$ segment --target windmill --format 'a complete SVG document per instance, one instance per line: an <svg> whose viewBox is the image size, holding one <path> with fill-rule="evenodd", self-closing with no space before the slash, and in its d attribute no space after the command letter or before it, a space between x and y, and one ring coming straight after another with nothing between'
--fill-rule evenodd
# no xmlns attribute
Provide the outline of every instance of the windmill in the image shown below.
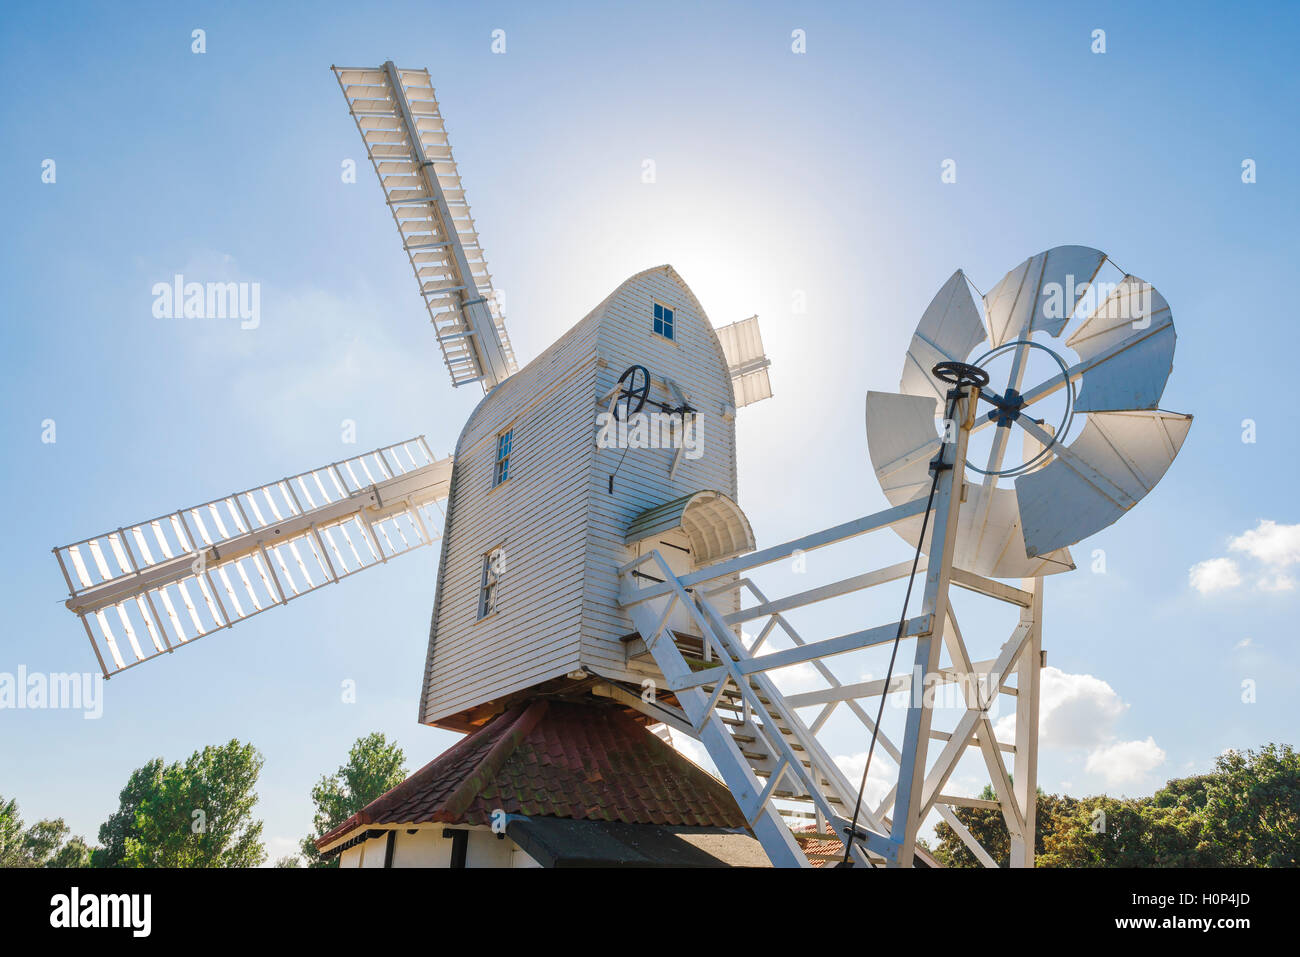
<svg viewBox="0 0 1300 957"><path fill-rule="evenodd" d="M548 712L568 736L599 726L627 742L629 719L696 737L718 769L743 822L775 865L808 865L807 836L837 835L857 864L912 864L917 831L932 807L969 842L943 786L968 747L983 754L1013 838L1013 863L1031 863L1042 601L1039 575L1065 568L1064 548L1112 521L1154 485L1180 446L1188 419L1154 411L1168 370L1146 373L1173 353L1167 305L1146 313L1157 330L1139 338L1101 317L1075 345L1083 361L1035 389L1022 389L1034 332L1061 332L1039 305L1040 293L1059 277L1078 280L1092 257L1066 246L1029 260L985 298L988 334L958 272L927 311L909 353L900 396L868 395L870 454L891 508L760 551L737 499L734 420L739 408L772 395L756 316L715 330L691 290L669 265L632 275L538 357L517 367L428 72L397 69L390 61L379 69L333 68L393 215L454 387L478 383L486 394L463 427L453 456L438 459L420 436L54 549L71 597L104 674L110 677L319 588L441 539L441 555L418 720L469 734L451 757L482 751L499 771L506 747L547 732ZM329 837L329 850L364 855L372 844L386 864L427 838L464 863L465 836L429 830L477 805L467 795L454 810L433 810L417 791L450 766L434 762ZM917 549L914 559L772 599L752 580L752 570L892 527ZM921 615L809 642L790 622L796 610L925 573ZM842 705L898 765L898 783L882 801L865 802L817 737ZM922 696L907 708L902 746L896 748L861 703L937 677L942 683L971 678L964 714L950 733L932 728L933 705ZM1019 624L994 661L971 662L947 598L954 585L1019 609ZM916 643L914 675L846 683L832 668L840 656L904 639ZM1063 390L1090 422L1067 447L1068 421L1054 435L1024 412L1032 403ZM964 473L980 401L997 413L987 481L975 491ZM995 394L979 365L963 363L985 337L1015 355L1009 387ZM999 487L1006 434L1017 424L1035 441L1013 493ZM983 695L1016 693L1016 743L997 742ZM811 665L825 687L787 695L777 685L781 668ZM529 826L527 807L497 794L504 817ZM707 781L690 788L727 823ZM1067 498L1080 514L1063 522L1051 506ZM1092 286L1100 261L1068 295ZM593 776L579 766L575 786L590 789ZM935 739L946 742L936 762L926 758ZM924 377L938 360L943 385ZM1164 437L1164 452L1150 452L1151 436Z"/></svg>

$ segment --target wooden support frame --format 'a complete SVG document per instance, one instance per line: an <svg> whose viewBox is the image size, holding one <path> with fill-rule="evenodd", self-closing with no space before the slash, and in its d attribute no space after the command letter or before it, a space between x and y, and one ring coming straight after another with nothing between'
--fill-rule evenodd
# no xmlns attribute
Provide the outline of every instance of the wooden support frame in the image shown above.
<svg viewBox="0 0 1300 957"><path fill-rule="evenodd" d="M937 864L915 841L928 816L937 813L984 867L1000 865L960 821L956 807L999 808L1012 836L1011 866L1032 866L1037 764L1037 730L1042 604L1041 579L1024 579L1018 587L952 566L961 510L983 504L964 481L967 440L974 427L975 397L964 396L956 401L957 430L942 450L947 469L941 469L935 494L929 557L917 563L924 580L920 612L905 623L902 641L911 644L913 668L889 680L841 681L829 666L836 655L895 640L896 623L812 641L804 640L786 614L909 576L912 562L898 563L771 600L746 574L764 565L889 527L923 514L924 498L677 577L653 549L621 567L621 603L641 632L640 646L654 658L681 703L694 735L705 745L775 864L807 863L791 855L788 816L846 835L857 792L817 737L835 710L846 706L868 734L877 733L877 750L897 766L897 780L877 806L863 805L849 853L856 862L910 867L918 856ZM1019 621L995 658L973 662L948 598L952 586L1016 607ZM948 793L944 788L964 756L979 753L993 786L995 801ZM897 743L876 726L862 699L897 693L909 694L902 741ZM702 660L692 667L682 656L667 622L683 608L704 641ZM952 731L934 728L935 688L958 683L966 706ZM1015 744L997 740L989 710L999 694L1016 698L1017 730ZM778 686L779 668L810 664L827 687L785 695ZM741 624L753 624L758 635L749 643L738 634ZM766 646L780 632L794 645L773 650ZM720 600L733 593L739 610L722 612ZM777 805L792 801L811 803L810 812ZM646 564L654 566L653 585L638 571ZM723 721L718 714L729 707L738 717ZM807 720L800 711L817 707ZM942 742L932 755L930 741ZM940 666L945 649L950 663Z"/></svg>

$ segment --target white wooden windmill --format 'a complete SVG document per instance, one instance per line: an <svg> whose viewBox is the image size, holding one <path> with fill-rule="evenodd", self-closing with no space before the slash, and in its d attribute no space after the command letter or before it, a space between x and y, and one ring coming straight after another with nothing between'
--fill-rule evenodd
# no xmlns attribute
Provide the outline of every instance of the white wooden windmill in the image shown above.
<svg viewBox="0 0 1300 957"><path fill-rule="evenodd" d="M1065 547L1113 521L1156 483L1181 445L1189 418L1154 411L1170 367L1174 334L1162 299L1135 320L1111 321L1104 302L1071 341L1083 361L1035 389L1022 389L1034 332L1062 330L1040 305L1048 284L1070 280L1069 318L1106 257L1069 246L1030 259L984 298L989 334L959 272L926 312L909 353L900 395L868 395L870 455L891 508L760 551L737 500L734 418L738 407L771 395L756 318L714 330L691 291L669 265L629 278L543 353L518 370L427 71L398 70L390 61L379 69L333 69L375 166L455 386L479 382L486 394L461 432L453 457L437 460L418 437L55 549L71 593L66 605L80 617L105 676L117 674L275 606L441 538L442 550L419 713L422 723L469 732L538 695L611 703L700 740L773 864L808 865L792 819L854 835L848 851L858 863L912 864L919 826L934 808L988 862L951 810L971 800L944 794L944 784L968 748L983 755L1013 838L1013 864L1032 863L1042 599L1040 576L1069 567ZM773 600L748 577L755 568L891 527L927 553L921 613L899 625L856 626L835 637L807 640L790 623L793 611L911 576L913 561L864 572ZM932 727L933 703L919 695L908 708L900 746L881 733L878 746L898 765L898 782L883 801L865 805L817 736L841 705L874 734L881 720L861 704L933 679L951 683L973 676L966 709L950 733ZM971 661L948 600L953 585L1017 607L1020 623L993 661ZM838 657L898 639L914 642L916 671L887 682L842 681L834 669ZM1069 413L1089 413L1089 424L1069 446L1021 412L1026 405L1081 382L1084 390ZM983 340L1014 354L1011 381L1001 395L979 387L980 370L955 365L946 386L928 375L934 363L964 361ZM979 401L991 402L999 425L982 485L966 479L966 455ZM609 423L641 424L649 407L679 427L668 448L602 440ZM1039 442L1013 492L997 485L1012 423ZM995 741L987 698L1016 693L1016 742ZM775 673L810 663L825 687L783 695ZM1128 306L1139 289L1130 276L1114 294ZM936 438L935 418L951 425Z"/></svg>

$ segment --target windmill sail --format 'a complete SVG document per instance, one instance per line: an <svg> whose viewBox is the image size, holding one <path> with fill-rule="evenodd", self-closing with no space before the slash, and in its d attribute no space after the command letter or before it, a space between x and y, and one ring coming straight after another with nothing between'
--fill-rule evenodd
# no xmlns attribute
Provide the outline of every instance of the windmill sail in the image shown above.
<svg viewBox="0 0 1300 957"><path fill-rule="evenodd" d="M333 68L377 174L415 274L454 386L480 381L485 392L518 370L482 249L427 70L398 70L390 60L378 69Z"/></svg>
<svg viewBox="0 0 1300 957"><path fill-rule="evenodd" d="M770 361L764 352L757 316L753 316L715 330L722 348L730 372L737 409L772 396L768 370Z"/></svg>
<svg viewBox="0 0 1300 957"><path fill-rule="evenodd" d="M442 527L435 503L448 495L452 458L434 459L422 437L416 438L55 549L71 593L65 605L82 619L104 674L109 676L287 601L438 539Z"/></svg>

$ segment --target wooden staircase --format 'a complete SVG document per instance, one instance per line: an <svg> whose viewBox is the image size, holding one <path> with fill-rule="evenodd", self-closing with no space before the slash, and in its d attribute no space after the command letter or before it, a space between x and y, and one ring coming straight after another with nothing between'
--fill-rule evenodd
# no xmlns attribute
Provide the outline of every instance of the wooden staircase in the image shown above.
<svg viewBox="0 0 1300 957"><path fill-rule="evenodd" d="M704 746L774 864L781 866L811 865L783 816L792 812L775 806L776 799L799 805L798 817L829 825L839 835L847 833L857 791L792 708L715 605L699 590L688 592L657 552L652 552L623 569L625 588L637 589L640 576L632 574L643 564L655 562L654 574L668 587L662 596L629 604L627 611L691 727ZM886 835L888 826L863 805L852 852L858 863L891 861L896 855L895 845ZM685 608L697 634L679 639L667 625L677 608Z"/></svg>

